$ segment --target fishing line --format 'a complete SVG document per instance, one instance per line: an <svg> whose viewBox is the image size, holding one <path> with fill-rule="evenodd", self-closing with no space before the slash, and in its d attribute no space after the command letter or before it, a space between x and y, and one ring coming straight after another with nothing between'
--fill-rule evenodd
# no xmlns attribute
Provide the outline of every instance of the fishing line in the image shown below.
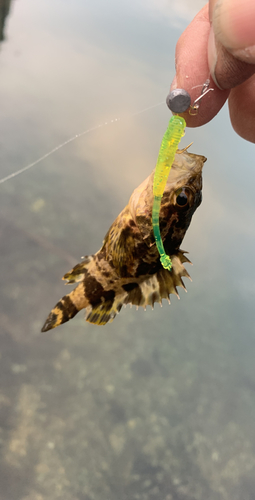
<svg viewBox="0 0 255 500"><path fill-rule="evenodd" d="M0 180L0 185L7 181L16 177L28 170L37 165L50 156L68 144L85 135L97 130L102 127L118 122L122 118L116 118L106 122L102 123L86 130L73 136L57 146L50 151L39 158L35 161L29 164L15 172L12 173L1 179ZM125 117L122 120L133 117L146 112L165 103L166 102L161 102L143 109Z"/></svg>

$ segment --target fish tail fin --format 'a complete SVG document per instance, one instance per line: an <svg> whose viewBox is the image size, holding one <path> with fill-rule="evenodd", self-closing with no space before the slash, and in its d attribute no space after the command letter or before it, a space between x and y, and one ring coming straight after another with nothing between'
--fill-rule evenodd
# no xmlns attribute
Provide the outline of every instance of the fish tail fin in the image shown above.
<svg viewBox="0 0 255 500"><path fill-rule="evenodd" d="M68 321L74 317L79 311L88 305L88 301L85 296L84 292L84 288L81 282L76 288L66 295L57 303L48 316L41 330L43 333L58 326Z"/></svg>
<svg viewBox="0 0 255 500"><path fill-rule="evenodd" d="M89 303L85 294L83 283L80 283L77 287L68 294L61 298L49 314L41 330L43 333L58 326L72 319L81 309L86 307ZM88 271L89 265L93 259L93 255L84 257L82 262L77 264L74 268L64 275L62 279L67 281L67 284L71 284L83 281Z"/></svg>

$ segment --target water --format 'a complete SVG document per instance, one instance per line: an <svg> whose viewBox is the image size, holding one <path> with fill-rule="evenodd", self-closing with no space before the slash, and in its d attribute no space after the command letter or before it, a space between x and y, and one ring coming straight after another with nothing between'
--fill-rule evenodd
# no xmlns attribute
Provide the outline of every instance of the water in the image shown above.
<svg viewBox="0 0 255 500"><path fill-rule="evenodd" d="M165 100L174 72L174 48L179 35L200 6L198 2L184 2L122 1L61 1L18 0L11 3L4 29L5 37L0 50L0 134L1 178L31 163L71 137L106 122L113 122L73 141L26 172L0 186L1 323L0 402L0 435L1 443L0 500L226 500L253 500L255 488L255 411L254 254L255 242L254 219L254 146L237 137L231 128L226 107L211 123L200 129L188 130L182 144L194 141L191 151L209 157L204 169L203 203L196 213L182 247L190 252L193 267L188 269L194 282L187 282L188 294L180 292L180 302L173 296L172 305L145 311L126 308L111 324L101 328L85 323L82 312L67 325L43 335L40 329L50 309L66 291L60 279L82 256L98 250L106 230L127 201L132 191L152 170L170 114L163 104L140 114L135 113Z"/></svg>

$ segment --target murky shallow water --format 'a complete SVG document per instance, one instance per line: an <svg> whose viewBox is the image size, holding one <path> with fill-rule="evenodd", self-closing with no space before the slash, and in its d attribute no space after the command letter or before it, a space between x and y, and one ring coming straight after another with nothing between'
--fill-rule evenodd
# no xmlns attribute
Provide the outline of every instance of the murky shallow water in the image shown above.
<svg viewBox="0 0 255 500"><path fill-rule="evenodd" d="M165 100L174 70L174 47L179 35L192 16L184 2L166 4L140 0L134 3L102 2L20 0L12 3L0 52L0 135L1 177L23 167L74 135L105 122L121 118L74 141L32 169L0 186L1 325L0 394L1 465L0 470L0 498L4 500L131 500L253 500L255 488L255 419L254 248L254 146L238 138L231 129L226 109L211 123L199 130L188 130L184 140L185 145L194 140L192 151L209 157L204 169L203 203L195 215L182 247L190 252L192 283L187 282L188 294L180 292L181 300L145 312L126 309L109 325L99 329L84 322L82 313L68 324L44 335L39 330L50 309L65 291L60 278L81 256L97 250L108 227L127 201L131 192L152 170L170 113L163 104L139 114L135 113Z"/></svg>

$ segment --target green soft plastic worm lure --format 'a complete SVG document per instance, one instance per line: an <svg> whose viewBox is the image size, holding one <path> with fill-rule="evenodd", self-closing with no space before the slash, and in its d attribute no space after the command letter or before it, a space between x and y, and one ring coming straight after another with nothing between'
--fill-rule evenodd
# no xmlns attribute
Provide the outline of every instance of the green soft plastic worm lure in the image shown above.
<svg viewBox="0 0 255 500"><path fill-rule="evenodd" d="M152 212L152 223L154 235L162 266L170 271L172 267L172 263L170 257L165 252L160 232L159 221L159 216L161 201L172 164L180 141L185 132L186 123L184 118L174 114L170 119L168 127L164 135L161 145L156 166L153 185L153 194L154 196Z"/></svg>
<svg viewBox="0 0 255 500"><path fill-rule="evenodd" d="M180 141L185 132L186 122L178 113L183 113L189 109L190 115L196 115L199 109L200 101L206 94L215 89L209 88L210 82L209 78L202 86L201 95L191 104L191 99L189 93L183 89L175 89L170 92L166 99L167 105L174 114L170 120L168 127L164 135L161 145L154 176L153 191L154 198L152 212L152 225L157 248L160 255L160 260L163 268L171 270L172 266L170 257L166 254L160 232L159 221L159 217L161 201L172 164Z"/></svg>

